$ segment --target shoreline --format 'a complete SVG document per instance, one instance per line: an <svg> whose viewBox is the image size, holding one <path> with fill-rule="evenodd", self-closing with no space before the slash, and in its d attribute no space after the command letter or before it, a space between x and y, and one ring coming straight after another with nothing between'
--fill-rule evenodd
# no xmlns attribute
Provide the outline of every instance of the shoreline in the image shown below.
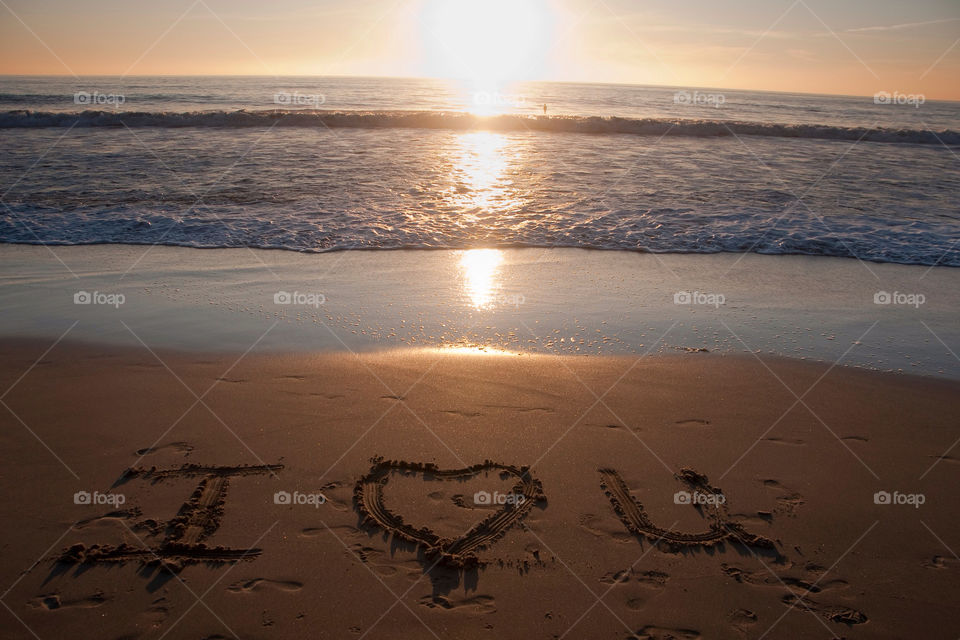
<svg viewBox="0 0 960 640"><path fill-rule="evenodd" d="M960 271L951 268L865 263L837 258L744 254L652 254L564 249L525 249L353 251L319 254L264 250L95 245L78 247L2 246L0 264L7 275L0 283L0 303L7 310L0 322L0 336L54 339L66 332L70 338L102 343L203 351L242 351L254 345L257 351L376 351L409 348L450 348L468 351L609 355L663 354L698 348L720 353L749 352L959 379L960 364L947 346L960 341L954 317L960 302ZM103 294L103 304L74 304L75 293ZM875 296L885 294L902 302L877 305ZM123 304L109 304L111 296L124 295ZM277 302L284 292L291 300Z"/></svg>
<svg viewBox="0 0 960 640"><path fill-rule="evenodd" d="M445 247L423 246L387 247L363 246L326 249L314 251L284 247L206 246L198 246L183 244L160 244L153 242L96 242L76 243L0 241L0 246L73 248L144 247L158 247L206 251L244 251L291 253L310 256L346 253L389 252L415 253L424 252L460 252L473 250L528 251L571 251L598 252L664 256L742 256L745 252L719 250L715 251L650 251L642 248L632 249L613 247L561 245L542 246L531 244L513 244L483 245L475 247ZM941 264L910 263L864 258L796 252L792 253L770 253L748 252L746 254L767 257L806 258L854 261L875 265L889 265L927 269L937 268L960 269L960 266Z"/></svg>

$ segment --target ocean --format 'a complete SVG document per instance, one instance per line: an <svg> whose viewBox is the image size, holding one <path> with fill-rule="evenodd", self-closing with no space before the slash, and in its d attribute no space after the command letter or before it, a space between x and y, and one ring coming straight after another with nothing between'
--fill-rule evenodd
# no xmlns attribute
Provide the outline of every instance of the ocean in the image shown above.
<svg viewBox="0 0 960 640"><path fill-rule="evenodd" d="M116 243L279 249L302 252L415 248L567 247L662 253L746 252L850 257L867 261L960 267L960 164L960 103L935 101L890 90L869 98L704 89L533 82L505 87L473 87L442 80L288 77L0 77L0 242L63 245Z"/></svg>

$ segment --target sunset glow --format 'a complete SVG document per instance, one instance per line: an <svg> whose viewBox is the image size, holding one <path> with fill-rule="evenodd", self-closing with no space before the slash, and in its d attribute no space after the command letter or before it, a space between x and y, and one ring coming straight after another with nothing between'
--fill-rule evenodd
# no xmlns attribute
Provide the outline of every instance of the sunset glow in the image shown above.
<svg viewBox="0 0 960 640"><path fill-rule="evenodd" d="M347 0L278 0L267 5L245 1L212 0L191 4L118 5L110 8L51 0L40 3L11 0L0 9L0 74L103 75L291 75L455 78L468 83L471 91L502 91L509 81L563 81L704 87L868 96L880 90L922 93L931 99L960 99L960 3L934 0L912 3L877 1L773 3L756 0L734 3L604 0L431 0L351 2Z"/></svg>
<svg viewBox="0 0 960 640"><path fill-rule="evenodd" d="M425 7L423 18L424 40L434 67L433 72L440 77L463 78L473 82L479 90L495 90L507 81L534 79L542 72L549 46L549 34L552 17L546 0L529 0L522 2L511 0L431 0Z"/></svg>

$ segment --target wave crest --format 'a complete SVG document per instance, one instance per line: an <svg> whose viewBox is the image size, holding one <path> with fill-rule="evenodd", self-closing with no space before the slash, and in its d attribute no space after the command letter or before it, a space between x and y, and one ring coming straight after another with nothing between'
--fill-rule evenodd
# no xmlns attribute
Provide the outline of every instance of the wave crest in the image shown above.
<svg viewBox="0 0 960 640"><path fill-rule="evenodd" d="M960 145L960 132L949 130L938 131L901 128L875 128L801 124L781 124L739 121L662 118L633 118L586 116L549 116L510 114L482 116L461 112L411 111L258 110L173 112L146 112L89 110L81 112L59 112L12 110L0 114L0 128L95 127L211 127L232 128L281 126L377 129L381 128L479 130L506 132L540 131L560 133L706 137L755 136L809 139L862 141L891 143Z"/></svg>

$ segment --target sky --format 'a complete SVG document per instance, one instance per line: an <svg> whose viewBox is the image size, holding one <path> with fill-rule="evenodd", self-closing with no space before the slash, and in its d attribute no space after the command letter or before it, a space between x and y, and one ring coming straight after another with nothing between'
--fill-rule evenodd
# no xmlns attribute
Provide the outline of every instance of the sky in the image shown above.
<svg viewBox="0 0 960 640"><path fill-rule="evenodd" d="M879 91L923 94L928 99L960 100L960 0L949 0L543 0L163 0L0 0L0 74L111 75L318 75L452 77L489 81L530 80L600 82L858 95L872 95Z"/></svg>

